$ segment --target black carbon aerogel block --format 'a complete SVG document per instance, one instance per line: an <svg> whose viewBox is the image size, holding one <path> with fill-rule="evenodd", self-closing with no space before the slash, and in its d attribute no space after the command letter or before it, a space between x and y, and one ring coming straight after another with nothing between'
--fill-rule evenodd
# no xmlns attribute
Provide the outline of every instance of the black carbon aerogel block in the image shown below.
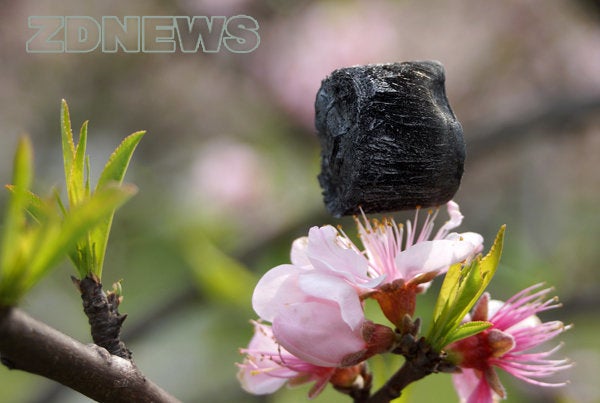
<svg viewBox="0 0 600 403"><path fill-rule="evenodd" d="M359 213L359 206L366 212L375 213L441 205L450 200L458 189L463 171L465 152L462 127L449 106L444 87L445 78L444 69L440 62L420 61L344 68L335 71L323 81L316 97L315 107L316 115L315 122L322 148L319 181L323 191L325 205L332 215L339 216Z"/></svg>

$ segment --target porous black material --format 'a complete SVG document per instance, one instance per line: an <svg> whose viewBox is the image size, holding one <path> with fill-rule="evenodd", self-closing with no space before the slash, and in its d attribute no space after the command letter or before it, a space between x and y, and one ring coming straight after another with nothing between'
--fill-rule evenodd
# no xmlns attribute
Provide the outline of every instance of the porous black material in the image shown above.
<svg viewBox="0 0 600 403"><path fill-rule="evenodd" d="M449 106L444 87L445 77L443 66L439 62L421 61L343 68L335 71L323 81L315 101L315 122L322 148L319 181L323 190L326 207L335 216L359 213L359 205L366 212L384 212L440 205L450 200L458 189L463 171L465 152L462 127Z"/></svg>

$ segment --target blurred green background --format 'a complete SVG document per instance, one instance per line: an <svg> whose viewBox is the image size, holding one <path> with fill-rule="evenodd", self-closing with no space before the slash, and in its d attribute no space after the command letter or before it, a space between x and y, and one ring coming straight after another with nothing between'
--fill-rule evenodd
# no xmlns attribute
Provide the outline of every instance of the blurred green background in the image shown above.
<svg viewBox="0 0 600 403"><path fill-rule="evenodd" d="M352 234L351 219L333 220L324 209L316 176L319 170L319 149L313 126L313 100L322 79L335 68L357 64L426 59L440 60L446 67L448 99L465 129L468 156L461 188L455 198L466 218L460 230L481 232L489 244L501 223L509 226L503 260L491 290L496 298L506 298L525 287L543 280L555 287L565 309L547 313L543 319L559 319L576 326L562 338L567 343L559 354L578 362L570 373L571 385L557 390L532 388L504 377L511 402L600 402L599 312L600 175L597 166L600 141L600 9L597 2L581 0L481 1L475 0L373 1L197 0L103 1L0 1L0 182L10 182L11 159L18 137L27 132L33 139L36 156L36 192L47 192L52 185L64 190L60 147L59 110L61 97L69 102L74 128L90 119L89 149L94 180L119 140L136 130L148 130L135 154L125 181L137 184L140 193L117 213L108 247L103 280L106 286L122 278L125 299L120 310L130 315L124 326L124 338L143 373L185 402L304 402L307 386L260 398L243 393L235 377L238 348L246 345L251 335L250 293L259 276L273 266L289 261L290 242L314 225L341 224ZM77 15L94 17L135 15L227 16L247 14L259 21L260 47L252 53L132 54L27 54L24 44L35 32L27 27L28 16ZM91 339L78 294L68 277L75 272L66 261L29 294L21 306L30 314L87 344ZM0 367L1 402L84 402L89 400L42 378ZM434 375L408 389L404 399L409 402L457 402L448 375ZM328 389L315 402L349 402L347 398ZM426 315L436 291L433 287L418 308ZM6 203L6 192L0 195L0 206Z"/></svg>

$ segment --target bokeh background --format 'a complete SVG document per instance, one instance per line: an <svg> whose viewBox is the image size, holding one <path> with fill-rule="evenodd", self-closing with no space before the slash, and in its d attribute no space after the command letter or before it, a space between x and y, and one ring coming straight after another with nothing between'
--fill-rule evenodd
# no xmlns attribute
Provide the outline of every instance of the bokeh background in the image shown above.
<svg viewBox="0 0 600 403"><path fill-rule="evenodd" d="M0 1L0 182L10 182L11 159L17 139L26 132L33 139L36 156L36 191L45 193L54 185L63 190L58 109L62 97L69 102L74 128L89 118L92 178L96 178L107 158L123 137L142 128L148 131L135 154L126 180L139 186L139 194L117 213L107 254L103 281L107 285L122 278L125 298L120 310L130 315L124 326L124 337L143 373L186 402L304 402L307 386L259 398L244 394L235 378L238 350L251 336L250 292L259 276L273 266L288 261L291 241L314 225L341 224L352 234L352 221L331 219L324 209L316 176L319 170L319 148L313 125L313 99L322 79L335 68L357 64L427 59L439 60L446 66L448 99L464 127L468 154L462 185L456 197L466 218L461 229L483 233L489 245L501 223L509 226L503 261L490 291L501 299L542 280L555 287L565 308L545 314L543 319L559 319L575 325L563 338L566 343L560 354L578 362L569 375L572 384L559 390L532 388L504 377L511 402L600 402L600 357L598 307L600 303L600 233L598 156L600 152L600 6L593 0L422 1L150 0L84 2L72 0ZM260 47L252 53L138 54L27 54L24 45L34 32L27 27L28 15L84 15L99 19L105 15L184 15L227 16L247 14L259 21ZM78 294L68 277L75 272L66 261L29 293L21 308L82 342L91 342ZM89 400L42 378L0 367L0 400L4 402L84 402ZM448 375L434 375L408 389L403 399L409 402L456 402ZM316 402L345 402L350 400L328 389ZM420 302L420 311L426 316L435 293L434 288ZM0 205L5 205L6 193L0 195Z"/></svg>

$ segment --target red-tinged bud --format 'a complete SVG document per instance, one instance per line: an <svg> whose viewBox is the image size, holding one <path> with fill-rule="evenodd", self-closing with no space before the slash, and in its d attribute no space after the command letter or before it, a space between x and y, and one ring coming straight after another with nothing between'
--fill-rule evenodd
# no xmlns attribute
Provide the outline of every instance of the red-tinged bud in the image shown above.
<svg viewBox="0 0 600 403"><path fill-rule="evenodd" d="M387 326L376 324L368 321L363 325L363 329L362 333L363 337L367 343L368 355L370 356L387 352L395 347L397 334L393 330Z"/></svg>
<svg viewBox="0 0 600 403"><path fill-rule="evenodd" d="M370 321L365 321L362 327L362 337L366 344L364 349L355 353L349 354L344 357L341 363L341 366L346 367L357 364L375 355L387 352L394 348L396 341L396 333L389 327L382 325L376 324Z"/></svg>

